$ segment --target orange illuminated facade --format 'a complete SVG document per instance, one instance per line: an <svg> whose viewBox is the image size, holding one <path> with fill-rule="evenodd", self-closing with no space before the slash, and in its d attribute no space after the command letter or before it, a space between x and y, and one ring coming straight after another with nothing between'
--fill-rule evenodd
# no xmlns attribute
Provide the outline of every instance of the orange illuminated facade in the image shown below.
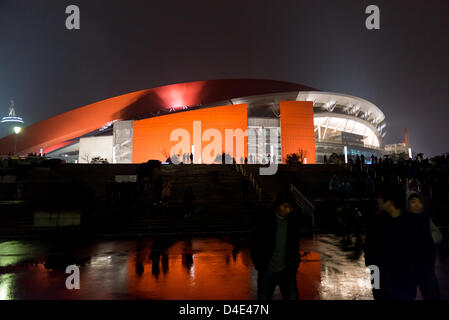
<svg viewBox="0 0 449 320"><path fill-rule="evenodd" d="M313 102L295 101L280 101L281 126L282 158L284 162L288 154L298 153L301 148L305 152L305 156L308 164L316 164L315 142L313 108Z"/></svg>
<svg viewBox="0 0 449 320"><path fill-rule="evenodd" d="M108 99L75 109L34 124L23 129L22 133L18 136L11 135L0 139L0 155L7 155L16 149L18 155L25 155L30 152L39 153L41 148L45 154L51 152L59 147L69 144L73 140L96 131L113 121L126 120L147 119L157 114L164 115L174 110L178 111L183 107L199 107L219 101L229 101L234 98L295 91L308 91L316 89L293 83L271 80L253 79L226 79L220 80L199 81L169 85L135 92Z"/></svg>
<svg viewBox="0 0 449 320"><path fill-rule="evenodd" d="M18 155L25 155L30 152L39 153L41 148L45 154L52 151L57 147L67 144L70 141L100 128L110 121L122 119L122 113L126 106L131 105L143 97L148 92L144 91L137 92L109 99L76 109L35 124L25 128L21 134L16 137L12 135L6 137L0 140L0 154L7 154L13 150L16 142Z"/></svg>
<svg viewBox="0 0 449 320"><path fill-rule="evenodd" d="M310 92L316 89L296 84L270 80L248 79L200 81L170 85L131 93L94 103L56 116L25 128L19 135L10 135L0 140L0 155L6 155L15 150L17 156L42 152L53 157L63 159L69 162L67 157L73 156L71 163L81 163L80 146L90 138L105 136L121 137L119 141L114 140L111 151L91 141L89 152L96 153L103 149L105 154L91 156L105 157L111 153L110 163L141 163L150 160L159 160L163 162L177 153L179 161L183 161L183 154L194 154L194 163L214 163L211 159L223 153L230 155L240 164L247 157L250 163L267 163L264 159L251 162L254 157L254 151L248 156L248 125L251 121L251 132L257 131L257 137L249 142L251 150L255 149L258 157L276 156L278 163L281 156L284 163L288 153L296 153L300 148L306 152L307 163L312 164L316 162L315 147L313 103L296 101L299 91ZM266 134L273 131L280 132L280 143L271 141ZM268 115L263 112L276 105L279 110ZM187 141L179 136L180 129L188 135ZM232 138L229 145L229 131L240 136ZM121 136L116 133L120 130L130 132ZM125 123L130 125L124 129ZM86 150L85 143L82 150Z"/></svg>
<svg viewBox="0 0 449 320"><path fill-rule="evenodd" d="M238 159L247 157L247 136L243 137L242 153L237 150L237 138L234 136L232 145L226 145L226 130L239 130L244 133L247 129L247 104L240 104L203 109L185 112L152 118L134 122L133 129L133 163L141 163L150 160L159 160L164 162L173 155L172 148L181 142L181 138L171 141L171 134L177 130L185 130L188 134L189 140L184 152L178 151L178 157L182 162L182 155L193 151L195 163L205 163L200 158L203 152L210 151L210 157L214 159L216 156L220 156L223 152L234 155ZM208 147L209 144L214 142L215 137L208 136L208 130L217 130L221 138L221 149L217 150ZM196 129L193 128L196 121Z"/></svg>

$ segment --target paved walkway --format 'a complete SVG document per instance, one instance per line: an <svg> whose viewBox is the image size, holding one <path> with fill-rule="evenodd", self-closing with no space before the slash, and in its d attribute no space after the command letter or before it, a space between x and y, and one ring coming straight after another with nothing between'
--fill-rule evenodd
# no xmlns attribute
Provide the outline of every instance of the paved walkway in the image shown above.
<svg viewBox="0 0 449 320"><path fill-rule="evenodd" d="M10 241L0 242L0 299L188 299L236 299L249 300L256 299L257 285L257 274L252 265L245 236L224 236L212 238L171 237L133 239L127 240L88 240L75 239L71 242L54 240L38 241ZM371 291L365 285L369 277L365 270L363 253L354 246L345 246L335 235L320 235L313 238L301 238L302 259L297 278L300 299L306 300L355 299L372 299ZM65 267L75 263L80 265L81 279L81 290L70 291L65 288L66 275ZM449 300L449 279L442 270L448 266L448 259L439 258L437 270L442 290L442 297ZM280 299L280 294L277 288L273 299Z"/></svg>

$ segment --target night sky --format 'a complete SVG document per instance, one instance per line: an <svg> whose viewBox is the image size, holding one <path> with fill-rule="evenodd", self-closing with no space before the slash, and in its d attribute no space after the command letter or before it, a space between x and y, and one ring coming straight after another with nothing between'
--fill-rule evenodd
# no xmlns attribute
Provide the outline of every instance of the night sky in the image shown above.
<svg viewBox="0 0 449 320"><path fill-rule="evenodd" d="M449 4L449 0L407 1L386 1L334 0L330 1L230 0L155 1L131 0L0 0L0 116L7 115L10 99L15 100L16 109L29 125L74 108L118 95L168 84L200 80L232 78L259 78L295 82L322 90L349 94L364 98L379 106L386 115L388 124L387 144L403 141L404 128L408 128L413 150L431 156L449 151ZM79 5L81 12L81 31L70 31L65 28L65 8L71 4ZM371 4L378 5L381 11L381 31L368 31L365 26L365 8Z"/></svg>

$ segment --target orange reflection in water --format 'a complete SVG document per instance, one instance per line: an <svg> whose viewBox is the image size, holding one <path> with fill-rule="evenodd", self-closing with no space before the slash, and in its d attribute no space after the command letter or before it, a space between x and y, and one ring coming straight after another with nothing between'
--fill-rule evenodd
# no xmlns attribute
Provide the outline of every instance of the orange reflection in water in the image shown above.
<svg viewBox="0 0 449 320"><path fill-rule="evenodd" d="M181 241L161 253L159 260L153 258L152 262L147 256L145 261L140 261L143 265L143 273L139 272L136 266L140 262L134 257L130 257L128 261L128 292L132 292L134 296L144 299L165 299L169 300L188 299L208 300L215 299L250 299L250 270L248 262L243 253L237 253L233 260L233 245L217 241L207 241L207 248L199 241L192 241Z"/></svg>
<svg viewBox="0 0 449 320"><path fill-rule="evenodd" d="M199 300L247 300L256 298L257 287L256 278L257 273L252 266L248 251L235 252L233 245L219 240L209 240L205 242L201 240L181 241L168 248L149 257L140 255L128 257L128 276L127 291L137 298L143 299L180 300L186 299ZM300 267L297 279L300 299L319 299L319 286L321 279L321 264L319 255L315 253L308 253L304 257Z"/></svg>
<svg viewBox="0 0 449 320"><path fill-rule="evenodd" d="M320 299L321 268L321 258L319 254L314 252L309 252L305 253L301 252L302 257L302 261L300 265L299 270L297 277L297 281L299 296L299 300L316 300Z"/></svg>

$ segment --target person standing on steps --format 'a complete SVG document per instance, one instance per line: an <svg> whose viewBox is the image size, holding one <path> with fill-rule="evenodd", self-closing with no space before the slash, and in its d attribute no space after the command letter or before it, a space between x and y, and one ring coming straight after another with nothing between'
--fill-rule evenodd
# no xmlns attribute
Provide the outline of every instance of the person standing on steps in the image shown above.
<svg viewBox="0 0 449 320"><path fill-rule="evenodd" d="M193 190L191 186L190 186L185 190L184 195L184 202L183 200L184 208L184 214L185 218L191 218L193 212L194 194Z"/></svg>
<svg viewBox="0 0 449 320"><path fill-rule="evenodd" d="M154 195L154 205L158 205L162 203L162 195L163 181L161 176L159 174L154 183L154 191L153 189Z"/></svg>
<svg viewBox="0 0 449 320"><path fill-rule="evenodd" d="M243 200L246 204L248 202L248 198L249 184L249 179L247 177L243 177L241 180L241 186L243 198Z"/></svg>
<svg viewBox="0 0 449 320"><path fill-rule="evenodd" d="M171 184L170 180L167 180L164 184L162 192L162 197L163 205L167 206L169 204L169 200L171 195Z"/></svg>

